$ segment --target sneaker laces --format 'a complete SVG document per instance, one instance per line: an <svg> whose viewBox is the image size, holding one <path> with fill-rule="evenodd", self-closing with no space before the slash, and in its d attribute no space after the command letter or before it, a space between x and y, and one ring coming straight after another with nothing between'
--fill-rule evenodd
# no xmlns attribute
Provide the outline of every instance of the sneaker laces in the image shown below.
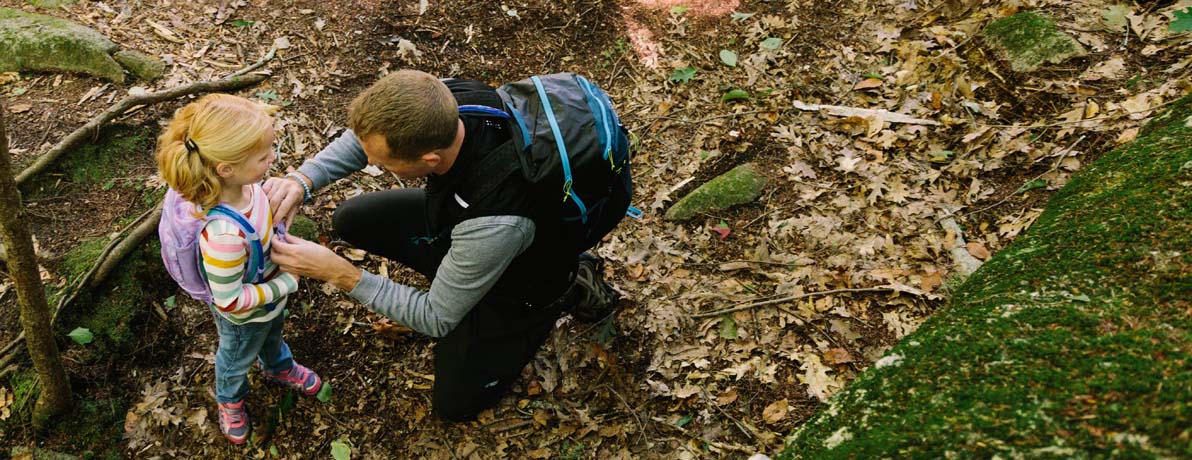
<svg viewBox="0 0 1192 460"><path fill-rule="evenodd" d="M223 416L226 426L233 427L243 424L244 420L244 413L242 403L220 403L221 411L221 415Z"/></svg>
<svg viewBox="0 0 1192 460"><path fill-rule="evenodd" d="M602 307L614 301L614 292L602 281L602 274L598 272L597 263L587 260L581 260L578 265L575 279L575 283L583 288L583 294L576 306L584 308Z"/></svg>

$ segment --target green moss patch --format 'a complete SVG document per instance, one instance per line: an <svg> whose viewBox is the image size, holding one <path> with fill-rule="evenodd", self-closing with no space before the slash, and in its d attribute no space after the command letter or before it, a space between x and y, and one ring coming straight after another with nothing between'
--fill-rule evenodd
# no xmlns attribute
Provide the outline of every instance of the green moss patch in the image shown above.
<svg viewBox="0 0 1192 460"><path fill-rule="evenodd" d="M739 166L717 177L698 188L680 200L667 211L666 218L670 220L687 220L700 214L729 208L736 205L752 202L761 194L767 183L766 178L757 172L756 168L751 162Z"/></svg>
<svg viewBox="0 0 1192 460"><path fill-rule="evenodd" d="M146 241L123 261L103 284L94 289L84 290L72 304L59 327L59 333L63 335L77 327L88 328L94 335L96 341L85 346L69 343L70 347L84 347L88 359L106 359L124 354L137 344L139 336L138 329L143 326L152 310L154 302L160 302L174 291L174 286L162 266L160 256L160 244L155 238ZM74 280L87 271L107 242L106 238L85 241L64 258L64 271Z"/></svg>
<svg viewBox="0 0 1192 460"><path fill-rule="evenodd" d="M1011 69L1017 72L1032 72L1045 63L1059 64L1073 57L1086 55L1085 49L1070 36L1058 28L1051 18L1031 12L1024 12L995 21L988 26L983 33L985 42L1010 63Z"/></svg>
<svg viewBox="0 0 1192 460"><path fill-rule="evenodd" d="M1192 458L1192 326L1192 166L1192 129L1184 123L1192 113L1192 98L1185 98L1145 130L1140 138L1094 162L1057 193L1032 228L982 266L957 292L950 306L937 313L829 402L828 406L790 436L780 459L906 458Z"/></svg>

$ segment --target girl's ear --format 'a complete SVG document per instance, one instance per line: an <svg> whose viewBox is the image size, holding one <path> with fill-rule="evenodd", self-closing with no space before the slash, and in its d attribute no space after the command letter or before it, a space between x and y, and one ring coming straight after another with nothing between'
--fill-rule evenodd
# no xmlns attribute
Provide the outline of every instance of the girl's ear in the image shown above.
<svg viewBox="0 0 1192 460"><path fill-rule="evenodd" d="M234 173L234 168L230 165L226 163L218 163L216 166L216 171L218 175L222 178L230 178Z"/></svg>

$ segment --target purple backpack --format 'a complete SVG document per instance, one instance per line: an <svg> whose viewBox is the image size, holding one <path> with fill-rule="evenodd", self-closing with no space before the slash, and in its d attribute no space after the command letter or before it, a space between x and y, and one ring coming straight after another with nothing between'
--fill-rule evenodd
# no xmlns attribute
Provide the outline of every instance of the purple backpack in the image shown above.
<svg viewBox="0 0 1192 460"><path fill-rule="evenodd" d="M171 188L166 194L163 205L163 212L158 231L161 242L161 252L164 264L170 275L189 296L206 304L214 301L206 278L199 246L199 237L206 224L213 219L228 221L236 225L248 238L250 250L249 265L244 278L246 283L259 283L264 277L264 253L260 236L242 214L222 204L216 206L201 216L195 216L198 206L186 200Z"/></svg>

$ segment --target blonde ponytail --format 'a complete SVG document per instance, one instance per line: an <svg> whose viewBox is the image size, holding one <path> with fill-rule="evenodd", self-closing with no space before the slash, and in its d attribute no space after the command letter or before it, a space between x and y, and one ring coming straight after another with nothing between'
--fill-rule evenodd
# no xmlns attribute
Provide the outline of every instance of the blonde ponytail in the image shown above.
<svg viewBox="0 0 1192 460"><path fill-rule="evenodd" d="M261 104L236 96L221 94L210 94L176 111L174 118L159 137L156 159L160 174L164 181L184 198L207 210L219 203L223 184L215 167L222 163L237 166L243 163L251 152L263 145L273 141L273 114L280 108Z"/></svg>

